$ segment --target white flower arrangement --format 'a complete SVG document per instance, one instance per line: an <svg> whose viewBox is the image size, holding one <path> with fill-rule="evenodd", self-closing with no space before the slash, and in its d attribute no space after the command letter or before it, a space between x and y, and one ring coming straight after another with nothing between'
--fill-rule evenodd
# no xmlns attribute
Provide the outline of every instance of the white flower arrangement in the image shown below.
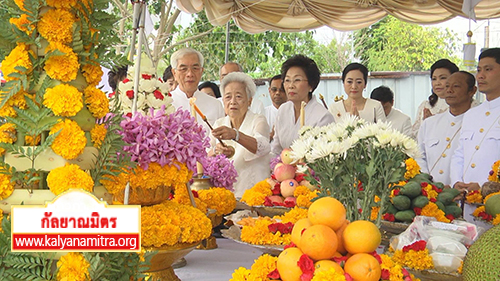
<svg viewBox="0 0 500 281"><path fill-rule="evenodd" d="M420 155L416 141L391 128L390 124L385 122L367 124L364 120L349 115L343 117L340 122L322 127L304 127L299 132L299 137L291 146L292 151L291 156L296 160L304 160L314 171L315 175L319 178L322 194L335 197L348 206L348 219L352 220L361 219L370 219L371 209L374 205L375 194L383 200L378 206L383 206L389 199L390 189L388 188L389 184L398 182L404 178L405 168L404 161L410 157L416 158ZM383 208L380 208L379 218L381 219ZM359 206L362 212L358 212Z"/></svg>
<svg viewBox="0 0 500 281"><path fill-rule="evenodd" d="M151 61L147 56L143 55L141 59L141 65L140 70L141 74L138 88L137 107L137 112L141 112L143 114L149 114L149 108L153 108L155 112L165 105L165 113L168 114L173 113L176 109L171 105L172 99L169 90L169 85L157 78ZM118 94L117 96L120 102L120 111L126 114L131 113L134 94L133 92L134 84L133 80L135 76L134 72L135 68L131 67L127 74L127 78L120 82L118 86Z"/></svg>

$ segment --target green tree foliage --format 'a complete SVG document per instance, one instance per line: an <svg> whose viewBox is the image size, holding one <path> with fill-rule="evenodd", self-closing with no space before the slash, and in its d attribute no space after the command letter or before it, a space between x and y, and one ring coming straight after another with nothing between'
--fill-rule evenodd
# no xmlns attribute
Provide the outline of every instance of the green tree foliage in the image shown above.
<svg viewBox="0 0 500 281"><path fill-rule="evenodd" d="M426 27L401 21L393 17L389 16L367 28L364 28L353 33L353 39L355 52L355 56L360 58L363 63L372 71L416 71L429 70L431 65L437 60L443 58L447 58L457 63L459 62L459 58L455 56L458 51L457 35L452 33L448 29L444 30L438 28Z"/></svg>
<svg viewBox="0 0 500 281"><path fill-rule="evenodd" d="M314 56L312 57L317 63L322 73L336 73L341 72L346 65L351 62L353 55L352 47L350 42L344 41L342 37L338 39L334 38L327 44L318 44Z"/></svg>
<svg viewBox="0 0 500 281"><path fill-rule="evenodd" d="M309 31L298 33L282 33L274 31L267 31L263 33L255 34L250 34L243 31L233 23L231 23L230 30L229 61L235 61L241 64L246 72L254 77L269 77L280 73L281 65L286 59L295 54L302 54L313 57L318 44L313 38L314 31ZM188 42L189 46L200 51L205 57L205 72L203 80L218 80L220 66L224 64L225 56L226 26L218 26L211 33L207 35ZM180 38L189 37L213 28L203 11L196 15L193 24L181 33Z"/></svg>

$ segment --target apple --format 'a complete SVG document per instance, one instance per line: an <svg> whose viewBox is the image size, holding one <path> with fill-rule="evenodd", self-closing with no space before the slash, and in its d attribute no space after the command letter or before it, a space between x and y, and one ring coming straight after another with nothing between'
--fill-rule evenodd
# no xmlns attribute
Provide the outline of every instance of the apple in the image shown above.
<svg viewBox="0 0 500 281"><path fill-rule="evenodd" d="M278 205L281 205L284 201L283 197L282 197L278 195L272 195L274 196L269 196L267 197L272 204L273 202L273 205L277 205L274 203L278 203Z"/></svg>
<svg viewBox="0 0 500 281"><path fill-rule="evenodd" d="M282 163L278 163L275 167L274 170L274 174L277 181L281 182L288 179L293 179L295 176L296 171L296 167L291 165Z"/></svg>
<svg viewBox="0 0 500 281"><path fill-rule="evenodd" d="M295 189L300 185L293 179L288 179L290 180L286 180L282 181L280 187L281 195L285 197L292 197L294 194Z"/></svg>
<svg viewBox="0 0 500 281"><path fill-rule="evenodd" d="M316 186L312 185L309 181L305 180L302 180L299 184L299 185L308 187L310 191L313 191L317 189Z"/></svg>
<svg viewBox="0 0 500 281"><path fill-rule="evenodd" d="M292 150L288 148L284 148L286 149L283 149L280 156L282 163L287 164L292 164L293 160L294 161L291 156L291 152Z"/></svg>

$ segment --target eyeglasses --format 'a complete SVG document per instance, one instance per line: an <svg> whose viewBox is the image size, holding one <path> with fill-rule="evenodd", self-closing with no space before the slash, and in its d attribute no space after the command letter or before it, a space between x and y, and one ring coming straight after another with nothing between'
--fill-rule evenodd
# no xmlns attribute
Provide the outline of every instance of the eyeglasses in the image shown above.
<svg viewBox="0 0 500 281"><path fill-rule="evenodd" d="M300 82L308 81L307 79L303 79L297 78L292 80L290 79L285 79L283 83L285 85L292 85L290 84L294 85L302 83Z"/></svg>
<svg viewBox="0 0 500 281"><path fill-rule="evenodd" d="M198 65L195 65L191 66L181 66L178 68L176 70L181 73L187 73L190 68L192 72L197 72L201 71L202 67Z"/></svg>

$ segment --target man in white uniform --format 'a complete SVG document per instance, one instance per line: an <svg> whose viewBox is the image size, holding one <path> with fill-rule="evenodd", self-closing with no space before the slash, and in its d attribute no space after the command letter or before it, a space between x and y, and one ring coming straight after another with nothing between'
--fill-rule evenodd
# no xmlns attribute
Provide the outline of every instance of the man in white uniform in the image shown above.
<svg viewBox="0 0 500 281"><path fill-rule="evenodd" d="M235 62L228 62L221 66L221 67L219 71L220 80L218 81L222 82L223 78L228 74L232 72L244 72L242 67L239 63ZM258 99L254 97L251 101L250 109L253 113L258 114L264 115L265 113L264 106L262 102ZM222 102L222 98L220 98L221 103ZM222 88L221 91L222 93Z"/></svg>
<svg viewBox="0 0 500 281"><path fill-rule="evenodd" d="M500 48L491 48L482 52L479 58L476 77L479 91L486 95L486 100L480 105L471 109L465 113L462 124L462 128L458 147L455 152L452 159L451 176L451 182L453 187L465 192L480 189L483 183L487 181L488 174L493 163L500 159ZM466 208L464 218L471 221L470 210Z"/></svg>
<svg viewBox="0 0 500 281"><path fill-rule="evenodd" d="M410 137L412 126L410 117L399 110L393 107L394 103L394 94L390 88L385 86L381 86L374 89L371 93L370 98L376 100L380 101L384 110L387 121L391 122L392 128Z"/></svg>
<svg viewBox="0 0 500 281"><path fill-rule="evenodd" d="M173 53L171 57L172 72L178 85L176 89L171 92L173 101L172 104L178 110L191 110L189 99L193 97L196 98L195 103L201 111L207 118L211 125L213 125L217 119L225 116L223 108L220 102L216 99L198 90L197 88L203 73L203 67L204 59L201 53L193 49L187 48L183 48ZM197 113L198 120L197 118L198 123L203 125L207 134L210 132L208 127Z"/></svg>
<svg viewBox="0 0 500 281"><path fill-rule="evenodd" d="M445 112L431 116L423 121L418 134L418 144L423 157L416 159L420 167L422 172L430 174L435 182L441 182L446 185L451 185L450 172L451 160L453 153L458 146L461 127L464 113L471 108L472 98L476 92L475 79L473 75L467 72L459 71L451 75L447 80L445 87L445 98L446 102L450 108Z"/></svg>
<svg viewBox="0 0 500 281"><path fill-rule="evenodd" d="M287 101L286 94L282 86L282 82L281 75L276 75L270 79L269 83L269 87L268 89L270 97L272 104L266 107L265 108L265 116L271 130L270 135L270 140L272 141L274 133L274 125L278 110L278 109L283 103Z"/></svg>

